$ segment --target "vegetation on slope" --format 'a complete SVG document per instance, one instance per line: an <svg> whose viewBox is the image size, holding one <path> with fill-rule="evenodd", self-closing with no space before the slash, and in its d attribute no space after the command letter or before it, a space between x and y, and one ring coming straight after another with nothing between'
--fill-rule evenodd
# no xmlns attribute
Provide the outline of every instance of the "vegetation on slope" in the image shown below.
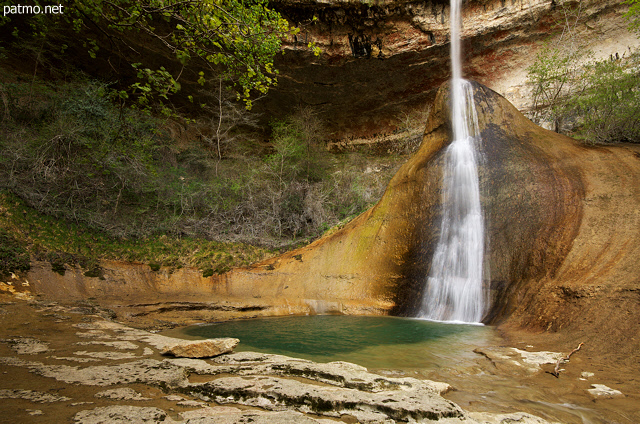
<svg viewBox="0 0 640 424"><path fill-rule="evenodd" d="M564 18L558 25L559 34L553 44L547 44L539 51L534 62L528 69L528 81L532 89L533 110L531 116L536 123L549 122L556 132L566 133L589 143L640 142L640 52L632 49L601 60L592 60L592 54L577 34L584 22L583 3L560 2L558 7ZM631 19L632 27L637 29L638 15L637 1L631 0L632 7L627 15Z"/></svg>
<svg viewBox="0 0 640 424"><path fill-rule="evenodd" d="M0 274L4 275L10 272L27 271L30 267L30 258L51 262L54 271L64 273L64 264L83 267L87 276L100 277L99 261L103 259L128 261L148 264L153 270L157 270L162 266L178 269L184 266L196 267L202 271L204 276L225 272L232 267L244 266L273 254L272 250L241 243L221 242L189 237L180 238L163 235L125 239L113 237L102 231L39 213L25 204L20 198L7 191L0 191Z"/></svg>
<svg viewBox="0 0 640 424"><path fill-rule="evenodd" d="M247 126L234 128L235 122L228 123L218 139L210 118L188 122L154 116L115 102L107 85L81 77L67 83L47 83L38 79L30 80L4 70L0 93L4 105L0 130L0 179L2 207L0 226L13 241L5 246L21 246L35 258L59 264L80 265L91 272L99 259L118 259L172 267L195 266L208 275L251 263L275 253L274 249L288 249L307 242L367 209L378 199L403 157L398 155L373 155L365 151L333 154L325 150L321 124L307 108L285 121L273 123L269 143L265 143ZM24 266L3 262L4 271L21 270ZM244 108L234 109L246 119L250 115ZM177 137L175 127L188 134ZM226 108L224 118L232 114Z"/></svg>

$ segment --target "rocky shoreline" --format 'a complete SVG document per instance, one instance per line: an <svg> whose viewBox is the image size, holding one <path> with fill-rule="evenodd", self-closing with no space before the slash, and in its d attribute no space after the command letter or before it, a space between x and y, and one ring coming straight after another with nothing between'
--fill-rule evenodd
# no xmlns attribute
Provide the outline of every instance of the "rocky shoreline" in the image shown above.
<svg viewBox="0 0 640 424"><path fill-rule="evenodd" d="M249 352L231 352L204 359L174 356L166 349L184 341L114 322L108 312L82 304L68 305L36 300L22 300L0 293L0 372L3 378L0 384L0 417L13 417L13 422L54 423L107 423L116 422L139 423L171 422L190 423L321 423L338 422L355 423L433 422L454 423L545 423L549 421L527 413L509 411L469 412L443 396L453 388L448 384L410 377L396 377L374 373L361 366L344 362L320 363L278 355ZM492 347L476 352L496 369L530 376L542 373L541 365L555 363L561 354L552 352L533 352L505 347ZM593 398L623 399L625 395L604 385L592 384L600 393L592 393ZM199 352L191 356L208 356Z"/></svg>
<svg viewBox="0 0 640 424"><path fill-rule="evenodd" d="M296 423L358 422L367 423L418 422L444 422L489 423L512 422L541 423L548 422L525 413L509 414L470 413L440 395L452 389L448 384L407 377L398 378L375 374L360 366L344 362L320 363L277 355L247 352L228 353L205 359L181 358L161 353L164 348L176 344L179 340L113 322L106 313L84 306L63 306L56 303L20 300L4 294L0 307L0 369L3 376L0 391L2 417L14 417L14 422L63 422L86 423L131 422L237 423L241 422Z"/></svg>

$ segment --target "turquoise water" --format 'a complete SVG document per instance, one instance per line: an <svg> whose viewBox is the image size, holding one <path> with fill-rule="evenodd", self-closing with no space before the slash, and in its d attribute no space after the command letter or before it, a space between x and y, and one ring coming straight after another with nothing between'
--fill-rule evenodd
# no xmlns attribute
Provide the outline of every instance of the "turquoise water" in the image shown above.
<svg viewBox="0 0 640 424"><path fill-rule="evenodd" d="M361 365L374 372L398 376L409 376L447 382L457 389L446 396L467 410L492 411L524 411L555 421L579 424L612 422L602 418L599 412L592 410L594 404L583 389L576 386L572 391L547 374L541 373L535 376L514 374L508 369L503 373L483 357L473 352L477 347L498 346L505 344L493 327L465 324L448 324L418 319L376 316L372 317L331 315L317 316L295 316L249 319L194 326L162 332L168 336L190 339L237 337L241 342L234 351L252 351L279 354L321 362L346 361Z"/></svg>
<svg viewBox="0 0 640 424"><path fill-rule="evenodd" d="M172 336L194 339L202 338L233 337L241 339L236 351L253 351L279 354L313 360L317 362L348 361L370 368L409 369L433 369L450 366L453 358L457 362L476 357L472 350L488 343L495 337L494 331L489 327L475 325L447 324L409 318L327 315L297 316L250 319L193 326L171 331Z"/></svg>

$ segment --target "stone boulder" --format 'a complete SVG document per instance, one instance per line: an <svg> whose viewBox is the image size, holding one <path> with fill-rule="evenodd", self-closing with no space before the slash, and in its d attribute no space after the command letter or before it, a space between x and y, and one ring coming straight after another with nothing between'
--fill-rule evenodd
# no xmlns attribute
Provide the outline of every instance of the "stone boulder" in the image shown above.
<svg viewBox="0 0 640 424"><path fill-rule="evenodd" d="M602 384L592 384L590 389L587 390L593 397L598 398L605 398L624 397L624 395L621 391L614 389Z"/></svg>
<svg viewBox="0 0 640 424"><path fill-rule="evenodd" d="M235 338L216 338L197 341L185 341L163 347L161 354L165 355L169 355L177 357L192 358L208 358L231 352L239 344L239 339Z"/></svg>

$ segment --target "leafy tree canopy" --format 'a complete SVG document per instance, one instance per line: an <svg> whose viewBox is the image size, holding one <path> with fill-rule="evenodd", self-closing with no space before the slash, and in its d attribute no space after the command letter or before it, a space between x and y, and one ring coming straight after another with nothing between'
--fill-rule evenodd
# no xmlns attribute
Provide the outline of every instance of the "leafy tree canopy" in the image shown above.
<svg viewBox="0 0 640 424"><path fill-rule="evenodd" d="M275 55L280 49L283 38L300 30L291 26L278 12L269 8L267 0L77 0L65 6L63 14L57 16L39 14L32 17L34 22L39 22L41 36L45 36L47 26L56 18L70 25L79 33L118 35L128 32L143 33L158 41L173 54L182 65L189 63L201 67L199 83L203 85L212 74L222 77L234 85L238 97L250 108L252 96L266 93L269 88L276 84L277 71L272 63ZM135 63L134 67L143 81L134 86L143 104L154 94L162 99L180 89L178 81L181 74L173 75L163 68L157 70L145 68L143 63ZM86 44L91 55L95 56L99 47L95 40L89 40ZM37 25L31 24L37 34Z"/></svg>

